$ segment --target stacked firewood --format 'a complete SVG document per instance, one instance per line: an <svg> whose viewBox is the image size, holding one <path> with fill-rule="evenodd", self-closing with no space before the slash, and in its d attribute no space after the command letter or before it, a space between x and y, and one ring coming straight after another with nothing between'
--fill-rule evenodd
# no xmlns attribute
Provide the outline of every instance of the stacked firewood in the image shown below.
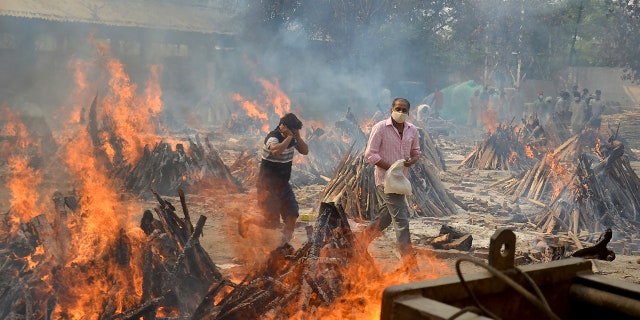
<svg viewBox="0 0 640 320"><path fill-rule="evenodd" d="M526 198L545 209L535 220L538 228L544 232L552 232L563 231L578 234L584 231L590 234L601 232L609 226L619 232L634 232L638 227L639 220L637 215L640 210L640 180L632 168L623 143L618 140L615 132L608 139L600 135L594 130L586 130L567 140L546 156L531 169L516 176L496 183L492 187L497 188L509 195Z"/></svg>
<svg viewBox="0 0 640 320"><path fill-rule="evenodd" d="M174 206L154 192L159 205L154 210L158 219L153 217L151 211L147 210L143 215L141 222L141 227L148 236L148 242L145 248L143 270L143 300L156 300L161 299L160 307L168 308L173 307L182 315L188 315L192 314L206 295L210 287L226 281L210 257L199 243L199 238L202 234L206 216L200 216L195 226L192 223L183 191L178 189L184 219L179 217Z"/></svg>
<svg viewBox="0 0 640 320"><path fill-rule="evenodd" d="M281 319L304 318L302 314L313 316L318 308L331 306L348 288L346 278L342 272L352 266L370 273L370 279L380 276L373 260L366 251L356 240L350 229L346 214L338 207L329 203L322 203L312 232L308 229L308 240L298 251L286 244L271 252L267 261L245 277L238 285L227 282L212 287L207 296L193 315L192 319L244 319L277 318Z"/></svg>
<svg viewBox="0 0 640 320"><path fill-rule="evenodd" d="M499 181L490 187L498 189L506 194L518 197L525 197L529 199L548 203L558 195L570 179L569 166L560 162L556 153L551 153L546 155L543 159L535 164L532 168L506 180Z"/></svg>
<svg viewBox="0 0 640 320"><path fill-rule="evenodd" d="M535 220L538 227L543 232L568 231L578 234L583 231L593 234L611 228L619 232L631 234L636 234L640 226L640 179L632 169L628 159L624 154L624 147L620 142L611 141L602 147L607 150L604 154L604 158L591 157L586 154L581 154L576 161L572 180Z"/></svg>
<svg viewBox="0 0 640 320"><path fill-rule="evenodd" d="M202 143L197 135L195 141L189 139L189 147L186 151L183 144L176 144L175 151L169 143L161 142L155 145L153 149L145 146L143 157L135 164L131 170L122 169L117 171L117 175L124 180L126 189L136 194L143 195L153 189L161 195L168 195L175 194L178 189L190 190L194 188L213 188L225 190L229 192L239 192L243 190L241 183L232 175L230 170L221 159L217 151L206 137Z"/></svg>
<svg viewBox="0 0 640 320"><path fill-rule="evenodd" d="M438 147L436 143L428 132L420 128L419 127L420 138L420 147L422 154L427 160L427 161L433 165L438 169L442 171L446 171L446 167L443 155L441 151Z"/></svg>
<svg viewBox="0 0 640 320"><path fill-rule="evenodd" d="M105 232L114 231L114 239L100 255L78 259L73 250L87 245L73 240L82 238L74 234L86 223L83 211L76 196L64 196L58 191L53 197L55 213L38 215L14 230L3 230L0 245L0 292L0 319L39 319L66 318L70 313L85 312L82 316L104 319L155 319L157 315L174 313L183 316L192 314L211 286L226 281L198 241L206 218L201 216L195 226L191 222L183 194L179 193L185 218L178 217L172 204L156 195L160 204L155 210L157 220L150 211L145 211L140 228L148 235L141 244L124 229L116 230L105 226ZM85 295L78 295L77 288L93 293L97 287L104 295L89 297L83 304L86 310L77 309ZM136 273L141 276L141 293L139 280L135 278ZM3 227L8 228L14 224L4 222ZM75 308L67 310L70 305Z"/></svg>
<svg viewBox="0 0 640 320"><path fill-rule="evenodd" d="M606 137L593 130L585 130L580 134L572 136L543 157L532 168L506 180L496 182L491 187L502 191L503 193L517 197L525 197L529 199L548 203L557 197L562 188L571 182L571 173L574 167L573 162L576 159L582 154L589 153L602 158L602 156L598 150L608 148L604 141L612 141L617 140L617 134L614 132L610 132L610 136Z"/></svg>
<svg viewBox="0 0 640 320"><path fill-rule="evenodd" d="M229 192L238 192L243 190L241 185L222 160L218 152L206 136L203 143L198 135L194 140L188 139L189 147L187 148L181 143L175 144L175 149L168 143L161 141L152 148L146 144L142 158L135 163L131 163L125 156L123 151L124 147L123 139L116 134L113 128L113 121L108 115L104 115L103 120L99 120L98 111L98 94L93 100L88 113L87 129L95 149L95 154L112 174L124 182L126 190L140 196L151 196L150 190L153 189L161 195L173 195L180 189L190 191L193 187L222 189ZM107 141L113 154L109 157L106 153L104 146Z"/></svg>
<svg viewBox="0 0 640 320"><path fill-rule="evenodd" d="M322 196L323 201L339 203L347 213L349 217L365 220L372 220L377 216L382 200L377 195L374 177L374 166L367 162L361 149L359 150L350 150L340 162L329 183L325 186ZM412 185L413 194L407 198L418 216L446 216L455 214L457 210L456 206L439 179L436 167L432 165L428 159L440 157L437 155L426 155L409 169L409 179Z"/></svg>
<svg viewBox="0 0 640 320"><path fill-rule="evenodd" d="M558 146L569 139L572 136L570 128L570 124L571 112L553 112L549 117L544 126L545 134L551 146Z"/></svg>
<svg viewBox="0 0 640 320"><path fill-rule="evenodd" d="M506 170L519 172L531 168L536 161L535 154L531 149L527 150L530 146L523 143L519 134L520 131L514 126L504 123L500 125L461 162L460 167L475 168L483 170Z"/></svg>
<svg viewBox="0 0 640 320"><path fill-rule="evenodd" d="M351 131L343 131L335 127L328 131L320 129L311 130L307 132L307 143L309 147L309 154L305 156L297 156L292 173L291 184L297 187L314 184L324 184L331 175L342 157L349 149L352 144L363 145L364 135L357 126Z"/></svg>

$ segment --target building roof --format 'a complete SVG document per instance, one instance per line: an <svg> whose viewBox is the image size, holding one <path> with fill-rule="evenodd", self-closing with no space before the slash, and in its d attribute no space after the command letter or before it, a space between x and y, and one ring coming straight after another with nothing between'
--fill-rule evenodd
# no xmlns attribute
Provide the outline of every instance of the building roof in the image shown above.
<svg viewBox="0 0 640 320"><path fill-rule="evenodd" d="M152 0L36 0L0 0L0 16L8 16L48 20L53 21L86 23L125 27L135 27L205 33L228 34L237 34L237 16L232 8L227 8L220 6L177 5L176 2Z"/></svg>

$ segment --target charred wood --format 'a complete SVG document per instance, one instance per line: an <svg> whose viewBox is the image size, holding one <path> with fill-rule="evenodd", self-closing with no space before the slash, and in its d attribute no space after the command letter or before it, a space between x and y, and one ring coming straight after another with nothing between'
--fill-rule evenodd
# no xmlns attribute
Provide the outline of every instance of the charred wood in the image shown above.
<svg viewBox="0 0 640 320"><path fill-rule="evenodd" d="M210 305L213 296L217 294L225 284L220 283L211 290L201 305L194 319L223 319L256 318L275 316L282 318L292 318L302 309L312 314L315 308L328 305L338 299L343 291L344 279L340 272L350 264L355 257L366 257L358 263L371 263L371 266L359 266L369 270L376 270L373 260L355 239L349 227L347 217L340 207L330 203L321 203L313 232L309 240L298 251L286 244L272 251L266 262L250 273L214 306ZM338 259L328 259L334 256Z"/></svg>

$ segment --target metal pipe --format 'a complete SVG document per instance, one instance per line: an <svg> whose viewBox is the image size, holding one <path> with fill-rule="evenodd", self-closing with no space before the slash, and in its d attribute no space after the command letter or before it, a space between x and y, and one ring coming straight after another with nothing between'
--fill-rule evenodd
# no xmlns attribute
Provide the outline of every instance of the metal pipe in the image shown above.
<svg viewBox="0 0 640 320"><path fill-rule="evenodd" d="M636 318L640 318L640 303L635 299L583 285L579 284L573 284L570 288L570 297L580 302L583 302L593 306L611 310Z"/></svg>

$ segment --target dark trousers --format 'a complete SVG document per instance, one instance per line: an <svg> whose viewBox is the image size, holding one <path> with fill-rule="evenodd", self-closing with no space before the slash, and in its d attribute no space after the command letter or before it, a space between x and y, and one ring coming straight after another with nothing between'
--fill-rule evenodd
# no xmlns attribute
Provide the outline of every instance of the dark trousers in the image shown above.
<svg viewBox="0 0 640 320"><path fill-rule="evenodd" d="M370 233L373 232L381 233L383 231L393 223L394 229L396 234L396 238L399 250L402 256L413 254L410 237L409 224L409 212L404 195L391 193L384 193L384 189L383 186L377 186L376 191L383 200L384 202L380 209L378 218L368 227Z"/></svg>
<svg viewBox="0 0 640 320"><path fill-rule="evenodd" d="M296 220L299 215L299 206L289 181L275 175L265 172L261 169L257 182L258 205L261 211L264 216L266 227L277 228L280 224L281 220L286 223L287 221Z"/></svg>

